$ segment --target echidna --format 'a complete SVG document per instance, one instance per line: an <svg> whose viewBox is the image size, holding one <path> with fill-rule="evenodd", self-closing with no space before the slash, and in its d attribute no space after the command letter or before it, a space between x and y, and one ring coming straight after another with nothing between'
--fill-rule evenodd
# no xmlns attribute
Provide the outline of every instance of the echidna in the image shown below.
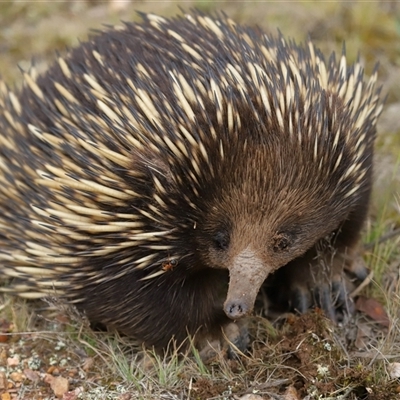
<svg viewBox="0 0 400 400"><path fill-rule="evenodd" d="M265 280L272 301L302 311L317 303L335 317L335 293L342 303L346 297L345 269L362 276L365 269L352 267L361 228L366 215L371 186L371 171L376 120L381 108L375 73L365 82L360 61L349 67L344 54L337 61L333 53L327 62L311 42L304 46L236 24L224 16L213 18L196 11L190 16L167 19L153 15L143 15L143 23L126 23L121 27L108 29L68 53L41 76L25 72L25 86L15 93L2 84L0 106L0 268L2 275L14 278L6 290L31 298L55 293L83 310L90 320L108 325L159 349L165 347L172 337L180 341L195 333L210 334L251 313L258 293ZM329 299L323 287L335 287Z"/></svg>

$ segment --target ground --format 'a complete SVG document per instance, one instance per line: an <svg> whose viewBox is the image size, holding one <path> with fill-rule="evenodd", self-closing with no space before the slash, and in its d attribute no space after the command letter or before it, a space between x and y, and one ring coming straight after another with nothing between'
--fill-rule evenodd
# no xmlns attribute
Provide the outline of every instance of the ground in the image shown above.
<svg viewBox="0 0 400 400"><path fill-rule="evenodd" d="M83 1L79 2L36 3L0 2L0 75L10 85L19 85L21 81L19 67L27 70L33 59L37 69L44 71L57 50L62 52L87 37L90 28L98 29L103 24L117 24L121 20L139 20L136 10L171 16L194 7L209 12L222 10L236 21L259 26L273 34L280 29L284 35L302 43L309 35L326 55L332 51L341 52L344 40L350 63L359 55L369 75L376 62L380 62L379 75L387 102L378 126L373 199L370 215L364 231L364 260L372 272L370 282L354 295L358 312L344 324L332 325L319 310L303 316L286 315L279 319L270 321L264 318L261 310L252 318L251 331L253 342L250 352L231 360L223 352L205 364L194 350L186 355L176 353L164 358L137 348L129 340L112 333L92 331L84 317L50 299L49 303L29 302L5 296L0 297L0 399L51 399L57 397L65 399L233 399L276 399L287 400L310 399L400 399L399 363L400 353L399 311L400 223L400 77L400 5L396 2L216 2L208 1L162 2Z"/></svg>

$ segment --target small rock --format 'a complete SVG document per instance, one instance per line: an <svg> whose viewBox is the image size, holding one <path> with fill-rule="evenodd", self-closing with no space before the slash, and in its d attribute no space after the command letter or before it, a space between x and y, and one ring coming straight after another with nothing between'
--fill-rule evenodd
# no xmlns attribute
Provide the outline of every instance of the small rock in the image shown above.
<svg viewBox="0 0 400 400"><path fill-rule="evenodd" d="M10 379L14 382L21 382L25 380L25 375L20 372L12 372L9 376Z"/></svg>
<svg viewBox="0 0 400 400"><path fill-rule="evenodd" d="M7 365L10 367L14 367L19 365L19 358L17 357L11 357L7 358Z"/></svg>
<svg viewBox="0 0 400 400"><path fill-rule="evenodd" d="M400 378L400 363L396 362L395 362L388 364L388 369L389 375L391 379L395 379Z"/></svg>
<svg viewBox="0 0 400 400"><path fill-rule="evenodd" d="M7 389L8 387L8 382L5 373L2 371L0 371L0 391L3 391Z"/></svg>
<svg viewBox="0 0 400 400"><path fill-rule="evenodd" d="M295 387L291 386L289 386L285 392L284 396L282 397L286 400L300 400L300 398Z"/></svg>
<svg viewBox="0 0 400 400"><path fill-rule="evenodd" d="M83 388L81 387L79 387L72 391L67 392L62 396L62 400L77 400L80 394L84 392Z"/></svg>
<svg viewBox="0 0 400 400"><path fill-rule="evenodd" d="M129 393L125 393L120 395L119 394L118 400L132 400L133 398L131 394Z"/></svg>
<svg viewBox="0 0 400 400"><path fill-rule="evenodd" d="M47 374L49 374L53 375L53 373L56 368L56 367L55 365L51 365L47 370Z"/></svg>
<svg viewBox="0 0 400 400"><path fill-rule="evenodd" d="M69 370L68 373L68 377L73 378L79 374L79 370L77 368L73 368Z"/></svg>
<svg viewBox="0 0 400 400"><path fill-rule="evenodd" d="M7 352L5 348L4 348L0 350L0 365L5 366L7 365Z"/></svg>

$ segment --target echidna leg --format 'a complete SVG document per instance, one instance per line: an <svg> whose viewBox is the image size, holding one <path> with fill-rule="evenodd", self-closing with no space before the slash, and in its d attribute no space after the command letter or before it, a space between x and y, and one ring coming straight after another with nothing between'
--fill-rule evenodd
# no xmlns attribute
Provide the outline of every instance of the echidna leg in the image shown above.
<svg viewBox="0 0 400 400"><path fill-rule="evenodd" d="M310 265L311 280L308 287L311 293L312 306L316 305L323 309L328 317L335 322L341 314L345 313L352 314L354 311L354 304L349 295L354 289L356 283L362 281L368 275L368 271L359 254L357 247L346 247L321 252L317 247L316 252L316 257Z"/></svg>
<svg viewBox="0 0 400 400"><path fill-rule="evenodd" d="M310 307L317 306L323 309L327 316L335 322L345 313L351 313L354 308L352 300L348 295L354 288L356 283L366 279L368 271L361 257L359 249L359 234L366 211L366 207L362 207L348 219L338 231L334 233L330 237L320 241L303 256L294 260L274 273L266 282L265 286L272 308L281 311L296 311L302 313L306 312Z"/></svg>
<svg viewBox="0 0 400 400"><path fill-rule="evenodd" d="M238 353L246 353L250 342L248 328L248 320L245 318L235 322L231 322L224 327L224 335L228 343L228 357L233 358L237 357Z"/></svg>
<svg viewBox="0 0 400 400"><path fill-rule="evenodd" d="M203 361L206 362L215 357L220 350L230 358L230 359L235 358L241 353L246 353L250 342L248 328L248 320L245 318L234 322L230 321L221 327L221 335L216 337L215 335L205 335L199 343L200 355Z"/></svg>
<svg viewBox="0 0 400 400"><path fill-rule="evenodd" d="M353 313L353 301L349 298L349 294L354 288L355 283L364 279L368 273L366 267L358 261L357 249L347 248L342 253L340 249L323 251L316 247L307 252L304 256L293 261L276 272L266 283L266 288L272 308L276 308L280 311L295 311L303 313L313 306L317 306L323 309L327 316L335 322L344 313Z"/></svg>

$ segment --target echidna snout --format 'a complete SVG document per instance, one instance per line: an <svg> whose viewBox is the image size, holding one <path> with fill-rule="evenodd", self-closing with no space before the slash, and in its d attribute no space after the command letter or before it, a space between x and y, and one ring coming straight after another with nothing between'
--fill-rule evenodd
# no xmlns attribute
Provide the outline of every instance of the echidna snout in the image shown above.
<svg viewBox="0 0 400 400"><path fill-rule="evenodd" d="M230 277L228 293L227 298L224 304L224 311L228 317L235 320L243 317L249 314L253 309L256 297L261 286L271 270L251 249L244 249L235 259L232 265L229 269Z"/></svg>

